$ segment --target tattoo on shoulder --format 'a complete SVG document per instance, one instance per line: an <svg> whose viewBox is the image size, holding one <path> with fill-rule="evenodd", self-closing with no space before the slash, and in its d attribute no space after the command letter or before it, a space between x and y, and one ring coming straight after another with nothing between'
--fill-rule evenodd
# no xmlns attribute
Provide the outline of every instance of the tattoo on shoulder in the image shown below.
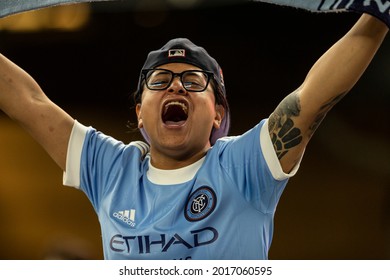
<svg viewBox="0 0 390 280"><path fill-rule="evenodd" d="M286 97L278 106L272 114L269 119L269 131L274 148L279 159L280 159L292 148L298 145L302 142L302 133L300 129L296 127L292 118L294 116L299 116L301 109L299 97L296 91Z"/></svg>

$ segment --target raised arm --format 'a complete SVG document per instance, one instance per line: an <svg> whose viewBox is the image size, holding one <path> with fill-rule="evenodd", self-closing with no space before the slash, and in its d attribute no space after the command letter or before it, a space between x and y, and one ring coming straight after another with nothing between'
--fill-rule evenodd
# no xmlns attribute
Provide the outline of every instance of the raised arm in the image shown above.
<svg viewBox="0 0 390 280"><path fill-rule="evenodd" d="M284 171L289 172L296 164L313 134L329 110L350 91L368 66L385 37L389 27L377 19L367 14L363 14L351 30L318 59L309 72L301 86L282 101L271 115L269 119L269 131L278 157Z"/></svg>
<svg viewBox="0 0 390 280"><path fill-rule="evenodd" d="M68 114L52 102L51 102L31 76L4 56L0 54L0 109L5 112L8 116L16 121L30 133L36 141L42 145L43 147L61 168L65 171L66 163L66 155L68 142L74 121Z"/></svg>

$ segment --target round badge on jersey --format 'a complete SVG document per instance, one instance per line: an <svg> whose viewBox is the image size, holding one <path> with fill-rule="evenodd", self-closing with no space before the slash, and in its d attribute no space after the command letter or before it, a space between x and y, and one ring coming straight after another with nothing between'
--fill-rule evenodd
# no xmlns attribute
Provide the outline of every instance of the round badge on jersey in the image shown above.
<svg viewBox="0 0 390 280"><path fill-rule="evenodd" d="M193 222L199 221L205 218L211 214L214 210L216 206L217 199L214 191L210 187L206 186L202 186L196 190L190 195L186 205L185 212L185 217L188 221Z"/></svg>

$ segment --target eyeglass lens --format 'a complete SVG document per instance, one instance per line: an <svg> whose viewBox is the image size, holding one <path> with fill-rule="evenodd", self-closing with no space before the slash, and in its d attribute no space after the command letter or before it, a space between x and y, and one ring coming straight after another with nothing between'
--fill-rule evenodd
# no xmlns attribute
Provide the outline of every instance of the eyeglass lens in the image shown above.
<svg viewBox="0 0 390 280"><path fill-rule="evenodd" d="M202 71L193 70L185 71L181 73L174 73L170 71L161 69L156 69L150 71L147 76L146 83L147 81L147 87L152 90L162 90L168 88L173 80L175 76L180 76L181 81L184 88L189 91L201 91L205 90L208 84L208 76Z"/></svg>

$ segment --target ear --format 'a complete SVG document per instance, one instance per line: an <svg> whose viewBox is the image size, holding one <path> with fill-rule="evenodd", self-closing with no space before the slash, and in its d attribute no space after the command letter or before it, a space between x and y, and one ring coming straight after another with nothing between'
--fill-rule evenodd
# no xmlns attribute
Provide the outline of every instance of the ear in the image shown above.
<svg viewBox="0 0 390 280"><path fill-rule="evenodd" d="M142 128L143 126L142 120L141 107L141 103L138 103L136 106L136 111L138 122L138 128Z"/></svg>
<svg viewBox="0 0 390 280"><path fill-rule="evenodd" d="M213 123L213 127L217 129L219 129L222 121L224 117L225 112L225 108L221 105L220 104L216 104L216 114Z"/></svg>

